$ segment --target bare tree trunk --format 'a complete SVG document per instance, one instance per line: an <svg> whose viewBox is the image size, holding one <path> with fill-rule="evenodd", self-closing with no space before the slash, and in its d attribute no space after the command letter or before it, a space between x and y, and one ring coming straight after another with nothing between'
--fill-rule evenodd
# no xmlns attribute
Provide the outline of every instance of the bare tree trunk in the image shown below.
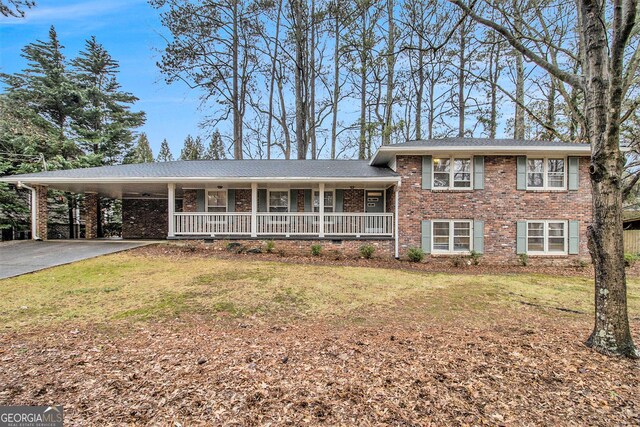
<svg viewBox="0 0 640 427"><path fill-rule="evenodd" d="M432 79L430 79L429 92L429 96L428 119L428 139L433 139L433 129L435 121L435 85Z"/></svg>
<svg viewBox="0 0 640 427"><path fill-rule="evenodd" d="M465 30L466 26L463 22L460 27L459 65L458 76L458 112L459 124L458 137L465 137L465 114L466 110L465 89L465 76L466 58L465 54L466 46L466 32Z"/></svg>
<svg viewBox="0 0 640 427"><path fill-rule="evenodd" d="M520 52L516 52L516 101L514 121L514 139L524 139L525 135L525 120L524 101L525 103L524 94L524 65L523 56Z"/></svg>
<svg viewBox="0 0 640 427"><path fill-rule="evenodd" d="M416 100L415 123L415 130L416 136L414 137L418 140L422 138L422 107L425 81L424 72L424 63L423 40L422 36L419 35L418 40L418 49L417 53L418 57L418 68L417 72L418 76L418 84L416 90Z"/></svg>
<svg viewBox="0 0 640 427"><path fill-rule="evenodd" d="M394 0L387 0L388 28L388 37L387 56L386 60L387 64L387 78L386 93L385 112L384 125L382 135L382 145L386 145L390 144L392 128L393 98L394 86L395 52L395 34L394 11Z"/></svg>
<svg viewBox="0 0 640 427"><path fill-rule="evenodd" d="M275 83L276 65L278 54L279 41L280 23L283 0L279 0L276 22L276 28L274 52L273 52L271 72L269 95L269 110L267 120L268 120L267 127L267 159L271 159L271 141L272 133L273 111L274 83Z"/></svg>
<svg viewBox="0 0 640 427"><path fill-rule="evenodd" d="M593 149L590 170L593 201L593 224L588 227L589 248L595 268L595 326L586 344L603 353L624 355L632 357L639 356L632 339L628 320L624 258L622 216L622 194L620 188L624 159L619 149L621 108L623 99L622 70L624 43L617 45L618 39L625 30L621 10L615 10L618 20L614 19L613 39L610 59L607 41L607 29L602 26L603 12L599 3L588 0L580 0L580 9L582 29L585 39L585 57L584 66L586 90L585 94L588 134ZM635 15L636 1L627 1L627 11Z"/></svg>
<svg viewBox="0 0 640 427"><path fill-rule="evenodd" d="M338 0L336 7L334 19L334 64L334 86L333 91L332 114L331 146L331 159L335 159L336 157L337 136L338 106L340 94L340 69L339 65L340 53L340 12L340 3Z"/></svg>
<svg viewBox="0 0 640 427"><path fill-rule="evenodd" d="M366 19L366 8L362 7L361 15L362 35L360 57L360 110L360 133L358 157L360 160L366 159L366 147L367 143L366 126L366 111L367 67L366 36L367 32Z"/></svg>
<svg viewBox="0 0 640 427"><path fill-rule="evenodd" d="M232 103L233 107L234 147L234 159L243 159L242 140L242 118L240 112L239 101L240 103L239 82L239 35L238 22L239 18L238 11L238 0L233 0L233 23L232 46L232 64L233 96Z"/></svg>
<svg viewBox="0 0 640 427"><path fill-rule="evenodd" d="M546 132L544 137L546 140L550 140L554 138L552 130L555 126L555 99L556 93L555 80L552 78L550 78L550 82L549 91L547 95L547 100L546 123L548 131Z"/></svg>
<svg viewBox="0 0 640 427"><path fill-rule="evenodd" d="M309 141L311 149L311 157L313 160L317 159L316 126L315 101L316 69L316 61L315 57L316 43L316 33L315 10L315 0L311 0L310 27L311 38L310 39L309 80L309 102L308 129Z"/></svg>
<svg viewBox="0 0 640 427"><path fill-rule="evenodd" d="M307 90L308 86L307 79L307 71L306 56L308 52L308 47L306 31L306 3L303 7L302 0L292 0L292 16L294 23L294 32L296 63L295 64L295 93L296 115L296 132L297 154L297 159L306 159L308 148L308 136L307 131L308 109Z"/></svg>
<svg viewBox="0 0 640 427"><path fill-rule="evenodd" d="M282 125L283 134L285 139L283 152L285 159L289 160L291 157L291 137L288 126L288 120L285 100L283 88L283 77L281 72L277 80L277 84L280 106L280 121Z"/></svg>

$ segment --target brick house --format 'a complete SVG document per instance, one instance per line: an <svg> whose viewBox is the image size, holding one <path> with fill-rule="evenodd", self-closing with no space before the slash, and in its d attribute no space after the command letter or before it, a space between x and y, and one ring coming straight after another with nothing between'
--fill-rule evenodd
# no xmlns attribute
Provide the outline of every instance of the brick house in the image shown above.
<svg viewBox="0 0 640 427"><path fill-rule="evenodd" d="M284 248L305 248L315 243L352 253L365 242L376 246L378 255L403 257L409 248L420 246L432 261L478 252L485 261L494 263L517 262L519 254L527 254L534 262L563 264L587 257L586 228L591 220L591 196L588 170L590 145L504 139L447 138L382 146L370 161L348 160L246 160L190 161L109 166L94 168L54 171L4 177L0 179L33 190L34 237L46 236L46 190L51 189L84 193L87 237L95 239L98 195L122 199L123 216L122 237L129 239L203 239L215 242L230 241L278 240L277 244Z"/></svg>

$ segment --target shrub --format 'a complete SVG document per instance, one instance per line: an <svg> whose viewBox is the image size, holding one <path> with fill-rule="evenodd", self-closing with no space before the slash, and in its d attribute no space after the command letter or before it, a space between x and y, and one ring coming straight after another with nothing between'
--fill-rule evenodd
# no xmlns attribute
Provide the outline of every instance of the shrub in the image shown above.
<svg viewBox="0 0 640 427"><path fill-rule="evenodd" d="M574 266L577 268L582 269L586 268L589 264L589 262L588 260L583 258L579 258L574 261Z"/></svg>
<svg viewBox="0 0 640 427"><path fill-rule="evenodd" d="M469 256L471 260L472 264L476 266L479 265L482 257L482 254L478 252L474 251L471 251L470 256Z"/></svg>
<svg viewBox="0 0 640 427"><path fill-rule="evenodd" d="M527 254L519 254L518 256L519 264L522 266L527 266L529 263L529 258Z"/></svg>
<svg viewBox="0 0 640 427"><path fill-rule="evenodd" d="M420 248L409 248L407 253L408 259L412 262L421 262L424 258L425 254L423 250Z"/></svg>
<svg viewBox="0 0 640 427"><path fill-rule="evenodd" d="M639 258L638 255L630 253L625 253L624 255L625 267L632 267L636 262Z"/></svg>
<svg viewBox="0 0 640 427"><path fill-rule="evenodd" d="M371 259L375 251L375 247L374 246L369 244L364 244L366 245L361 246L359 250L362 257L366 259Z"/></svg>
<svg viewBox="0 0 640 427"><path fill-rule="evenodd" d="M273 253L275 248L275 244L274 241L270 240L266 242L266 244L265 251L268 253Z"/></svg>
<svg viewBox="0 0 640 427"><path fill-rule="evenodd" d="M466 264L465 259L464 257L460 256L456 256L451 259L451 261L453 266L457 268L463 267Z"/></svg>
<svg viewBox="0 0 640 427"><path fill-rule="evenodd" d="M314 256L318 256L320 255L322 250L322 246L318 244L315 244L311 246L311 254Z"/></svg>

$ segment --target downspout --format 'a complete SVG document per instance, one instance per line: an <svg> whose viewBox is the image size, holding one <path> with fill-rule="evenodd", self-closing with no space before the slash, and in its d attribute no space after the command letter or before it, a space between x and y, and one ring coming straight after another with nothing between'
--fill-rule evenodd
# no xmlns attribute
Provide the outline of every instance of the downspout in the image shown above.
<svg viewBox="0 0 640 427"><path fill-rule="evenodd" d="M33 240L42 240L37 234L37 193L35 189L31 187L26 185L19 180L16 186L19 190L23 188L31 191L31 234Z"/></svg>
<svg viewBox="0 0 640 427"><path fill-rule="evenodd" d="M399 220L398 216L399 208L399 192L401 184L401 181L399 180L396 186L395 195L395 234L394 232L395 238L395 258L399 260Z"/></svg>

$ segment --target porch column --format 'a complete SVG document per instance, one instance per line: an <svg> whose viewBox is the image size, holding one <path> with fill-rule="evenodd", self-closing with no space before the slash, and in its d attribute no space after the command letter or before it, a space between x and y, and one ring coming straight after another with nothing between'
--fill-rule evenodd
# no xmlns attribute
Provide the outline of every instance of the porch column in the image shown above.
<svg viewBox="0 0 640 427"><path fill-rule="evenodd" d="M258 184L254 181L251 185L251 192L252 190L251 199L251 237L257 237L257 219L258 197Z"/></svg>
<svg viewBox="0 0 640 427"><path fill-rule="evenodd" d="M324 217L325 219L324 198L324 194L325 184L320 182L319 187L319 225L320 223L319 230L319 237L322 238L325 236L325 224ZM313 197L312 199L312 205L313 203Z"/></svg>
<svg viewBox="0 0 640 427"><path fill-rule="evenodd" d="M47 240L47 236L48 228L47 224L48 220L48 212L47 201L48 187L41 185L33 185L35 192L32 192L32 197L34 197L35 201L32 205L32 209L35 209L35 213L32 211L32 220L36 224L32 224L32 239L37 240Z"/></svg>
<svg viewBox="0 0 640 427"><path fill-rule="evenodd" d="M168 237L171 238L175 236L175 222L174 218L175 208L175 184L171 182L168 186Z"/></svg>
<svg viewBox="0 0 640 427"><path fill-rule="evenodd" d="M84 196L85 234L85 239L94 239L98 237L98 210L99 198L97 193L85 193Z"/></svg>
<svg viewBox="0 0 640 427"><path fill-rule="evenodd" d="M396 185L394 192L395 198L395 204L394 225L394 229L395 251L395 258L398 259L399 257L399 199L399 193L401 182L399 181Z"/></svg>

